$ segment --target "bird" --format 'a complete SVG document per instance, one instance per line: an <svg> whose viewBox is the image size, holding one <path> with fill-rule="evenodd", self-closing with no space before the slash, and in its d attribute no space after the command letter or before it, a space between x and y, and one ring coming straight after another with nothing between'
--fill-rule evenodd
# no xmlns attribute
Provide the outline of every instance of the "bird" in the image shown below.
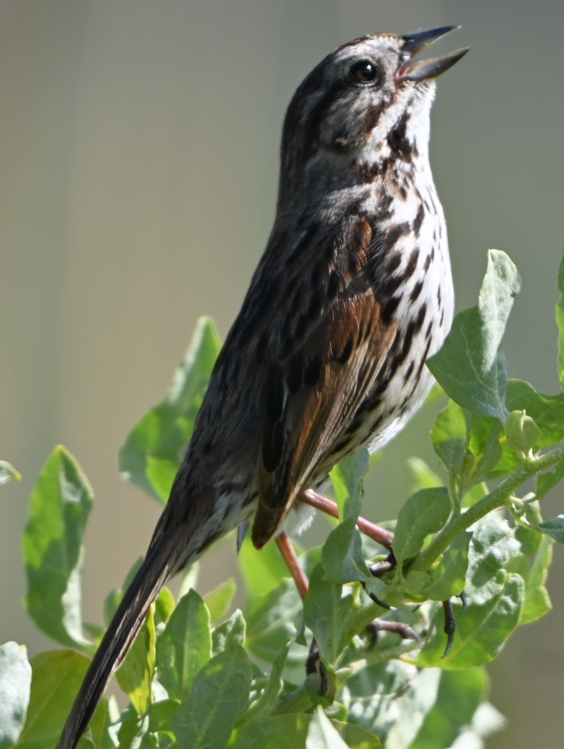
<svg viewBox="0 0 564 749"><path fill-rule="evenodd" d="M334 465L364 444L376 451L398 433L424 401L434 381L424 362L441 347L453 319L454 296L445 219L434 183L429 160L430 112L436 89L435 79L458 61L469 48L415 63L412 58L434 41L459 27L449 26L404 35L381 33L360 37L333 50L306 76L291 100L284 119L281 143L279 189L274 225L264 253L216 363L188 448L140 568L130 585L92 661L61 736L57 749L75 749L110 679L132 645L148 611L168 578L197 559L214 541L241 525L252 522L251 540L257 549L264 547L284 526L303 491L323 485Z"/></svg>

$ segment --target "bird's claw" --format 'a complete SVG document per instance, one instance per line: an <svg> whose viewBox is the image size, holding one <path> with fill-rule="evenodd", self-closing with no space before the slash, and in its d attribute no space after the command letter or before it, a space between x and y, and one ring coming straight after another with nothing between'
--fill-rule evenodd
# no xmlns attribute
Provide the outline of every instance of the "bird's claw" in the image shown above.
<svg viewBox="0 0 564 749"><path fill-rule="evenodd" d="M365 627L371 637L367 650L372 650L377 644L379 636L379 632L384 631L388 631L397 634L403 639L410 639L415 641L419 647L423 646L422 640L412 627L402 622L398 622L381 619L376 619Z"/></svg>
<svg viewBox="0 0 564 749"><path fill-rule="evenodd" d="M441 658L445 658L451 651L454 639L454 634L456 630L456 623L453 606L450 599L442 602L444 611L445 619L444 631L447 636L447 644L444 652ZM462 611L465 612L468 606L467 598L464 590L457 596L462 601Z"/></svg>

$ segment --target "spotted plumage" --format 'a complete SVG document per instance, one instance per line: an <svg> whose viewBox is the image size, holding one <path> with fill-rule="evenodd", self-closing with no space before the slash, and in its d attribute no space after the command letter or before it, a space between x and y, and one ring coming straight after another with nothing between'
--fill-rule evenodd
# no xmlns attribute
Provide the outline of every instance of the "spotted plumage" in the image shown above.
<svg viewBox="0 0 564 749"><path fill-rule="evenodd" d="M303 490L321 485L336 462L365 443L375 451L397 433L423 401L433 381L424 361L442 345L453 316L453 293L444 217L433 182L428 156L429 116L435 89L434 78L461 58L463 51L412 66L411 57L452 27L405 36L381 34L354 40L327 56L303 81L289 105L283 128L277 216L268 244L217 362L188 450L152 539L145 560L123 600L94 659L59 744L59 749L74 749L113 671L128 651L150 605L168 577L199 556L217 538L251 519L253 543L260 549L275 535Z"/></svg>

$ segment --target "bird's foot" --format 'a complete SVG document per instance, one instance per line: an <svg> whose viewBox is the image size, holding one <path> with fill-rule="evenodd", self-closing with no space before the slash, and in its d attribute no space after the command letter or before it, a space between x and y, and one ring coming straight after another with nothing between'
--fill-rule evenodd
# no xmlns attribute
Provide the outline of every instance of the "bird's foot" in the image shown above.
<svg viewBox="0 0 564 749"><path fill-rule="evenodd" d="M452 602L450 599L442 602L444 611L445 619L444 631L447 636L447 644L444 652L442 658L446 657L451 651L454 639L454 635L456 630L456 622ZM467 599L464 591L462 591L458 597L461 599L464 613L467 608Z"/></svg>

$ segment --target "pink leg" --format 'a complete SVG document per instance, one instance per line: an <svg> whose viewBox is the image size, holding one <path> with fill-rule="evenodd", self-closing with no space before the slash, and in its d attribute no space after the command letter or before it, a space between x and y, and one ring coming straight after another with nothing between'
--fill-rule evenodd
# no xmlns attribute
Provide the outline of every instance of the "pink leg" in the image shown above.
<svg viewBox="0 0 564 749"><path fill-rule="evenodd" d="M277 535L275 540L282 555L289 569L291 575L295 583L301 598L304 599L308 591L308 580L301 566L294 550L291 542L286 532L282 531Z"/></svg>
<svg viewBox="0 0 564 749"><path fill-rule="evenodd" d="M372 523L364 518L359 517L357 521L357 525L360 531L376 542L388 549L392 551L392 546L394 535L393 533ZM335 518L339 519L339 513L337 504L312 490L307 490L298 498L303 502Z"/></svg>

